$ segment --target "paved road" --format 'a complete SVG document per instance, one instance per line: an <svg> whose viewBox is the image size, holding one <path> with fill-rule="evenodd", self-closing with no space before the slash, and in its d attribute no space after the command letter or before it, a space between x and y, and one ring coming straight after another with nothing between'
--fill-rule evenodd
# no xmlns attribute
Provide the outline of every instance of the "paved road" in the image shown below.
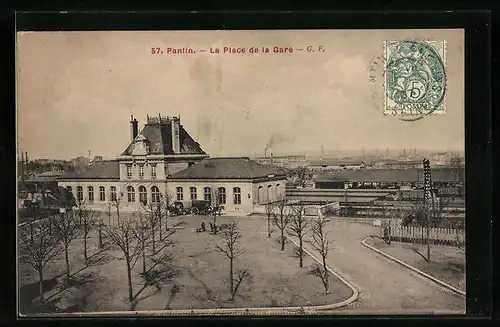
<svg viewBox="0 0 500 327"><path fill-rule="evenodd" d="M332 221L327 224L330 233L330 237L334 242L335 247L328 257L328 264L340 273L359 290L359 300L342 309L348 313L362 314L379 313L404 313L409 314L414 313L451 311L459 313L465 311L465 298L455 294L443 288L423 277L378 254L362 245L361 241L371 234L377 234L379 230L370 225L340 221ZM315 253L309 244L305 246L311 253Z"/></svg>

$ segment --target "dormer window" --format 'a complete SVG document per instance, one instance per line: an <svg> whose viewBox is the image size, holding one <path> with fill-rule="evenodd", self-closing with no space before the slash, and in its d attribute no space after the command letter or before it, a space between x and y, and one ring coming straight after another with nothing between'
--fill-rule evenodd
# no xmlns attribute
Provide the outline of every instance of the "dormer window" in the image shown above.
<svg viewBox="0 0 500 327"><path fill-rule="evenodd" d="M127 165L127 178L132 178L132 165Z"/></svg>
<svg viewBox="0 0 500 327"><path fill-rule="evenodd" d="M144 165L139 165L139 178L142 179L144 178Z"/></svg>
<svg viewBox="0 0 500 327"><path fill-rule="evenodd" d="M156 171L156 165L152 165L151 168L151 175L152 179L156 179L157 176Z"/></svg>

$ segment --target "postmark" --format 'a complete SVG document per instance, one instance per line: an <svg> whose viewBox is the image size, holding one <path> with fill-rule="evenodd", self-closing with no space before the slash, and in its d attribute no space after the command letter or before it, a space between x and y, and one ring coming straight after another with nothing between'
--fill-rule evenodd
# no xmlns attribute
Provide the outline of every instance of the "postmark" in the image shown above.
<svg viewBox="0 0 500 327"><path fill-rule="evenodd" d="M412 121L420 119L427 115L441 115L446 113L446 63L445 59L446 51L446 41L412 40L394 40L384 42L385 71L384 86L384 115L398 116L402 119Z"/></svg>

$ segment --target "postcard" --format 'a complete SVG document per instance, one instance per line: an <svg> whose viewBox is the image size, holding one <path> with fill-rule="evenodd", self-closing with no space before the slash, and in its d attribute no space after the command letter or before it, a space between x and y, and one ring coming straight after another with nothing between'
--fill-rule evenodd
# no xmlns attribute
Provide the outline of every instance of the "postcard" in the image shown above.
<svg viewBox="0 0 500 327"><path fill-rule="evenodd" d="M275 315L465 314L464 38L463 29L390 30L322 30L96 31L18 32L16 60L18 176L18 313L20 317Z"/></svg>

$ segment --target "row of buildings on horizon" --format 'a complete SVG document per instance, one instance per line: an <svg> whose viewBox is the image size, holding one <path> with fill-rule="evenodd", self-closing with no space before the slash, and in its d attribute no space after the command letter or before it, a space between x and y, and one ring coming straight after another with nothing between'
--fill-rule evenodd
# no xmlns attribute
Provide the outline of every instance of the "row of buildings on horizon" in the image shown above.
<svg viewBox="0 0 500 327"><path fill-rule="evenodd" d="M199 143L195 141L181 123L180 117L159 116L146 118L144 126L140 130L138 120L132 116L130 122L130 140L123 142L128 144L119 156L109 161L97 156L78 157L71 161L55 160L29 160L27 154L21 154L19 170L21 184L20 197L36 192L50 184L52 189L63 188L68 191L78 200L84 200L92 207L101 209L104 202L121 198L125 210L138 210L148 201L157 202L164 196L169 196L175 201L187 204L193 200L211 201L216 196L228 214L252 214L268 202L284 197L290 184L290 171L299 167L309 167L312 172L307 185L318 188L374 188L384 185L387 189L412 186L417 187L422 181L420 172L422 161L414 150L409 158L374 158L369 156L344 158L333 158L323 154L320 158L303 155L278 156L271 153L264 157L212 157L204 151ZM429 159L442 171L439 175L441 185L454 188L453 184L462 184L463 171L458 179L456 169L463 170L463 159L455 154L439 153ZM397 175L396 170L406 172ZM44 172L44 167L52 168ZM400 182L396 176L405 180ZM39 173L32 174L37 168Z"/></svg>

